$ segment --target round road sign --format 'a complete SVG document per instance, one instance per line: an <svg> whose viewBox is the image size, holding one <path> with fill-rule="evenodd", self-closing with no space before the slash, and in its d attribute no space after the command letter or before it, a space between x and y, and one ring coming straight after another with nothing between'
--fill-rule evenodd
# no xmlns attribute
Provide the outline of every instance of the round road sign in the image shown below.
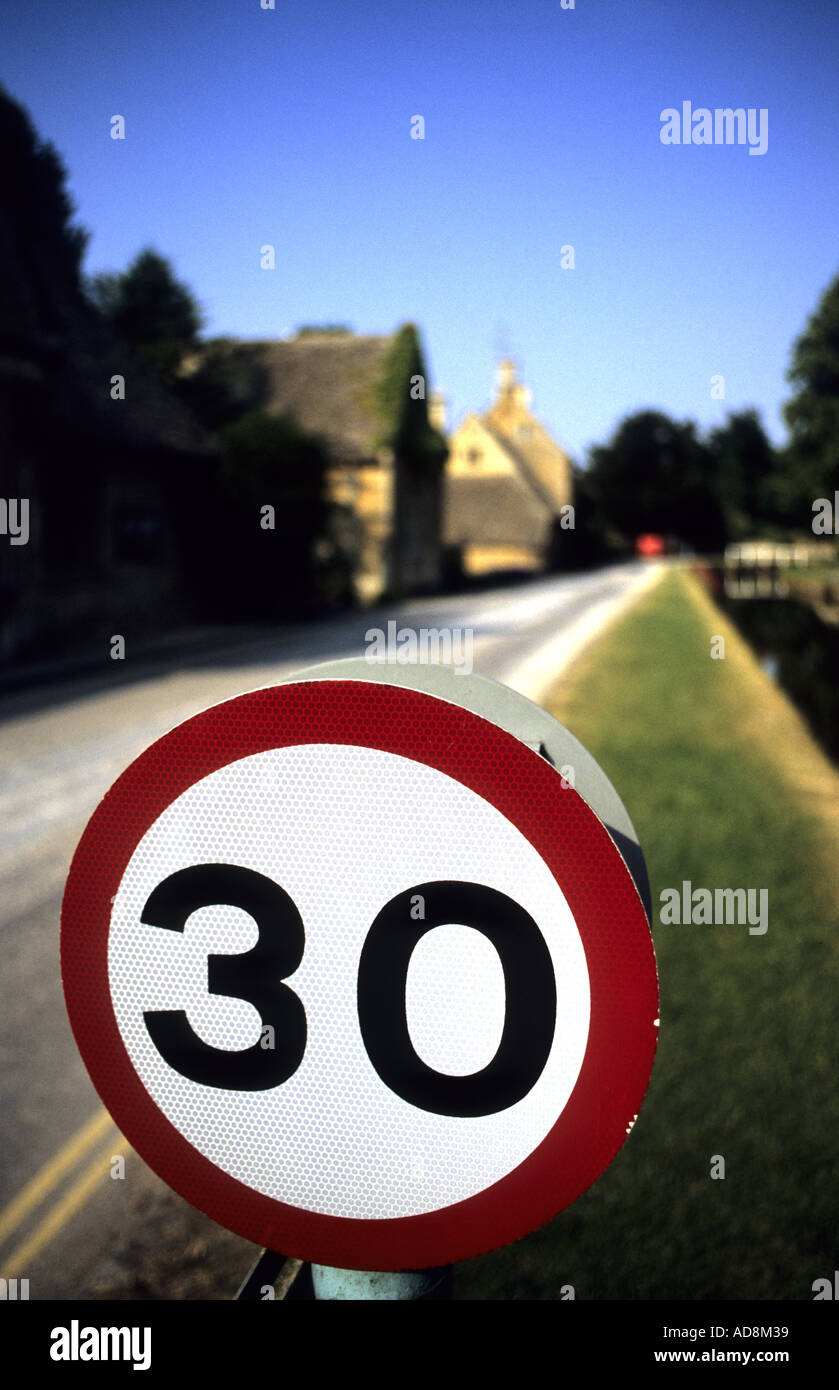
<svg viewBox="0 0 839 1390"><path fill-rule="evenodd" d="M514 1240L548 1220L582 1193L611 1161L634 1123L650 1075L656 1039L657 981L649 925L631 875L602 822L550 764L504 729L446 699L396 685L337 679L295 682L243 695L191 718L155 743L125 771L95 811L72 862L62 913L62 973L71 1025L93 1082L128 1141L170 1186L217 1221L255 1242L321 1264L385 1271L448 1264Z"/></svg>

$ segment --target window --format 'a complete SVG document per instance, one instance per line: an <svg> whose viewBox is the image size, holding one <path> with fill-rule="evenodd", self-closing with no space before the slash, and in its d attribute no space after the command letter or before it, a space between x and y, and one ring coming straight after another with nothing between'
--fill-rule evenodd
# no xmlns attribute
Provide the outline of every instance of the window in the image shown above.
<svg viewBox="0 0 839 1390"><path fill-rule="evenodd" d="M115 513L114 522L115 557L118 563L148 564L160 560L163 550L163 534L162 521L158 507L141 504L119 506Z"/></svg>

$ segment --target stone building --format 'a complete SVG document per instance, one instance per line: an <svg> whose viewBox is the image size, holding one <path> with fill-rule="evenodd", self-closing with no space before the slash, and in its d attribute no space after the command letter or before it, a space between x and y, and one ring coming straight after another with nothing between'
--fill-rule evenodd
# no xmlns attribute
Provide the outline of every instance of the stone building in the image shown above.
<svg viewBox="0 0 839 1390"><path fill-rule="evenodd" d="M345 330L303 330L289 339L252 344L266 378L261 408L290 416L300 428L326 442L330 460L327 478L330 524L322 545L330 547L349 564L355 597L362 603L374 602L383 595L434 590L441 581L442 468L446 450L445 440L432 429L428 419L425 372L418 333L410 324L391 335L360 336Z"/></svg>
<svg viewBox="0 0 839 1390"><path fill-rule="evenodd" d="M541 570L549 561L557 529L573 520L573 471L569 458L529 410L530 391L517 381L514 363L505 360L499 368L496 398L486 413L467 415L452 436L445 477L443 534L445 545L457 554L463 572L475 576L496 570Z"/></svg>
<svg viewBox="0 0 839 1390"><path fill-rule="evenodd" d="M189 513L204 476L209 447L192 420L96 322L83 313L60 334L31 339L0 358L0 433L3 437L0 487L4 498L27 499L29 530L25 545L0 539L0 655L45 659L70 649L106 650L103 644L114 633L146 636L191 614L186 557L189 547ZM125 380L126 400L109 399L115 375Z"/></svg>

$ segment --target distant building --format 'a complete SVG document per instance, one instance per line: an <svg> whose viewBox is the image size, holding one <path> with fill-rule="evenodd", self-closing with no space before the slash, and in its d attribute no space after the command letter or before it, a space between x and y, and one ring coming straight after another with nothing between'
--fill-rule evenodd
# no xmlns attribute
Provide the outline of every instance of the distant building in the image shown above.
<svg viewBox="0 0 839 1390"><path fill-rule="evenodd" d="M436 589L441 579L442 466L446 442L429 427L425 376L418 334L410 324L390 336L359 336L344 329L303 330L291 339L254 344L266 376L262 408L290 416L299 427L327 443L331 464L327 476L330 513L328 534L323 543L349 564L355 597L367 604L385 595Z"/></svg>
<svg viewBox="0 0 839 1390"><path fill-rule="evenodd" d="M529 411L530 391L517 381L514 363L505 360L499 369L496 399L486 413L466 416L451 438L445 478L443 535L445 544L458 552L463 572L473 575L504 569L539 570L547 564L556 530L565 509L574 502L571 460Z"/></svg>

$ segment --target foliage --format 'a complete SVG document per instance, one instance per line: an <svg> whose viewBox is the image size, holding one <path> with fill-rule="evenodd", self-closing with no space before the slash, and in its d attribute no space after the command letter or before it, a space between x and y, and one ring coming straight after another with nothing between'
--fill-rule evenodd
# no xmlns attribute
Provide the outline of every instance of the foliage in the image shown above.
<svg viewBox="0 0 839 1390"><path fill-rule="evenodd" d="M693 422L677 423L659 411L644 411L624 419L610 444L592 449L588 472L591 495L607 524L624 540L648 532L677 536L699 550L714 551L722 546L726 537L723 510L714 486L712 459L706 446L698 439Z"/></svg>
<svg viewBox="0 0 839 1390"><path fill-rule="evenodd" d="M15 254L30 269L51 265L66 276L75 289L79 288L79 268L89 236L87 231L73 222L75 208L66 190L67 174L61 158L51 143L40 140L25 109L0 86L0 147L3 151L3 179L0 185L0 215L14 230Z"/></svg>
<svg viewBox="0 0 839 1390"><path fill-rule="evenodd" d="M717 494L725 516L728 539L746 539L762 531L764 521L776 511L779 503L774 489L776 454L754 409L730 415L725 425L711 432L707 442L712 461Z"/></svg>
<svg viewBox="0 0 839 1390"><path fill-rule="evenodd" d="M176 380L184 357L196 344L203 320L202 311L191 291L177 280L170 262L152 248L145 248L135 258L124 273L103 272L93 276L88 283L88 292L93 301L123 339L134 348L156 374L171 385Z"/></svg>
<svg viewBox="0 0 839 1390"><path fill-rule="evenodd" d="M219 577L224 596L222 609L229 617L270 617L301 614L318 602L316 546L326 526L325 478L327 465L327 452L319 440L304 433L288 418L256 410L220 430L220 457L218 473L218 554L224 554L224 568ZM275 530L261 526L261 508L274 507Z"/></svg>
<svg viewBox="0 0 839 1390"><path fill-rule="evenodd" d="M220 478L232 497L249 505L271 500L266 493L280 489L284 498L306 508L319 506L323 492L327 455L319 441L305 433L288 417L255 409L220 432L221 453Z"/></svg>
<svg viewBox="0 0 839 1390"><path fill-rule="evenodd" d="M593 482L587 470L573 465L573 485L574 527L565 529L559 518L554 523L548 557L548 568L561 571L578 570L604 563L610 556L606 523L596 497Z"/></svg>
<svg viewBox="0 0 839 1390"><path fill-rule="evenodd" d="M786 501L809 519L812 500L820 496L831 496L839 486L839 275L825 290L804 331L793 346L792 359L786 378L798 387L797 393L785 406L784 415L791 432L786 474Z"/></svg>
<svg viewBox="0 0 839 1390"><path fill-rule="evenodd" d="M303 325L297 328L296 333L297 338L321 335L349 335L353 332L349 326L341 324L325 324L323 325Z"/></svg>
<svg viewBox="0 0 839 1390"><path fill-rule="evenodd" d="M258 408L265 395L265 367L260 363L258 350L254 345L222 337L202 343L190 370L181 372L174 384L178 396L207 430L213 432Z"/></svg>
<svg viewBox="0 0 839 1390"><path fill-rule="evenodd" d="M379 378L373 389L373 405L383 425L376 442L378 447L391 449L420 471L436 475L441 471L448 452L448 446L444 438L429 422L425 395L412 390L412 378L420 377L426 381L426 372L417 327L406 323L399 329L385 359Z"/></svg>

